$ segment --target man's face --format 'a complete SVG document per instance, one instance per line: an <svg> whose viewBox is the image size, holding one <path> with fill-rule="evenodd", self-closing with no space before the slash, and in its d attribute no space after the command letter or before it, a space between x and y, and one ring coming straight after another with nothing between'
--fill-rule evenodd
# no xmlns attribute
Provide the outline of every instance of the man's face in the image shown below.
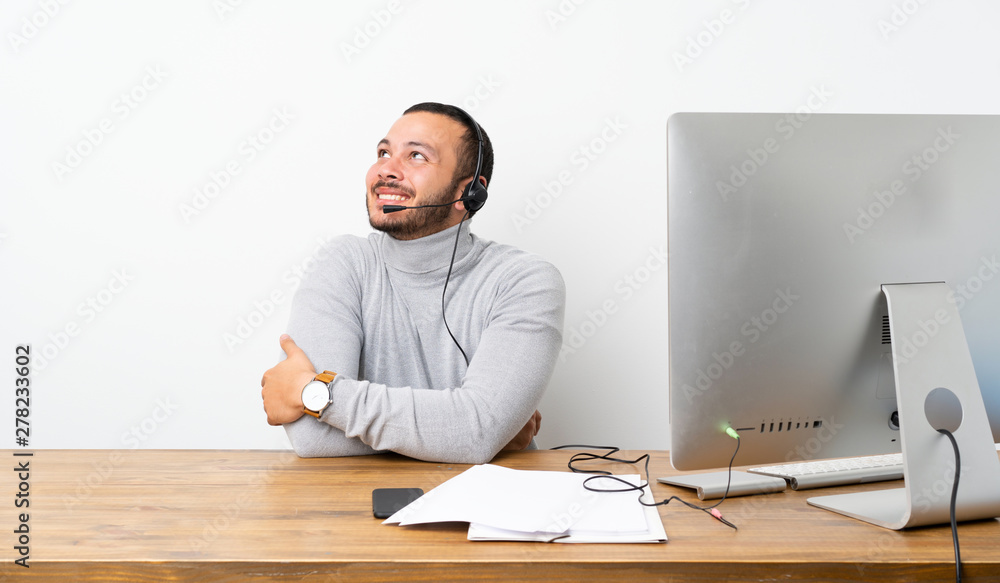
<svg viewBox="0 0 1000 583"><path fill-rule="evenodd" d="M443 115L426 112L414 112L398 119L377 146L377 159L366 174L367 208L371 226L398 239L415 239L435 233L457 224L465 213L462 203L442 207L407 210L386 214L381 210L384 205L414 206L446 203L460 198L465 181L455 178L458 154L457 149L465 130L461 124Z"/></svg>

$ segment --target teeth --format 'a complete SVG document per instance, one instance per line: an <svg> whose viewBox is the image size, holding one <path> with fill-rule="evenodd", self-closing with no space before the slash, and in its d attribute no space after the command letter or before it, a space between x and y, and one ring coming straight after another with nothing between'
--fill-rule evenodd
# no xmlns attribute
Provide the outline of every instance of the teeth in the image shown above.
<svg viewBox="0 0 1000 583"><path fill-rule="evenodd" d="M381 194L377 196L380 200L384 200L401 201L406 200L406 197L399 195Z"/></svg>

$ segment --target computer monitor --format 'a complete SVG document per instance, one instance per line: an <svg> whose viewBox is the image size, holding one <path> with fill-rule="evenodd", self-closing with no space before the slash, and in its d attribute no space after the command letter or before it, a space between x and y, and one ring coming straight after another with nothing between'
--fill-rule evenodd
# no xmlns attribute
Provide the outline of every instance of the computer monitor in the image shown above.
<svg viewBox="0 0 1000 583"><path fill-rule="evenodd" d="M962 486L975 490L975 469L966 474L967 456L990 456L984 478L1000 484L1000 468L993 445L1000 435L1000 116L718 113L677 113L668 120L668 253L671 461L678 470L726 468L736 445L724 430L732 426L742 437L737 466L903 451L907 488L931 479L935 489L954 465L951 447L926 418L945 415L962 447ZM893 528L940 522L940 504L923 520L910 516L919 496L905 490L906 517L869 520ZM926 397L936 387L952 394L939 402ZM1000 502L985 501L987 515L1000 516ZM899 388L906 402L897 401L896 374L906 377ZM897 503L878 500L863 506L891 506ZM925 458L920 473L910 458ZM933 379L927 367L945 376Z"/></svg>

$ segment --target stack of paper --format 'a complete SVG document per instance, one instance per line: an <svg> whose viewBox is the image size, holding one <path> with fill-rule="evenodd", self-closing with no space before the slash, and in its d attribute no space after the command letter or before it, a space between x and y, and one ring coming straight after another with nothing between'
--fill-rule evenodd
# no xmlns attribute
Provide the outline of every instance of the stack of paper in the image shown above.
<svg viewBox="0 0 1000 583"><path fill-rule="evenodd" d="M384 524L408 525L441 522L470 522L468 538L472 540L508 540L570 542L666 542L666 536L657 509L639 504L637 491L623 492L594 492L583 488L583 481L592 475L561 472L515 470L493 465L481 465L473 467L430 491L386 520ZM607 478L589 481L590 487L601 489L622 489L625 485ZM635 485L641 484L639 475L616 476ZM643 500L652 502L648 487L643 492Z"/></svg>

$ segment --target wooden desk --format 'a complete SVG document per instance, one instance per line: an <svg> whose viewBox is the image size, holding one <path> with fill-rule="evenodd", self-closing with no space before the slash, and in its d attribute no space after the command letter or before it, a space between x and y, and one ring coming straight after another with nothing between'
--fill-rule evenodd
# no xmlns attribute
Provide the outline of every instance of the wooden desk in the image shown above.
<svg viewBox="0 0 1000 583"><path fill-rule="evenodd" d="M30 458L30 568L16 567L13 534L19 510L8 503L0 518L4 538L0 580L124 581L155 580L236 581L284 576L298 580L446 581L467 579L508 581L734 581L739 580L854 581L953 581L953 552L949 528L941 526L896 533L808 506L804 500L819 490L730 499L721 507L726 517L740 526L735 532L703 513L675 504L659 509L670 541L666 544L584 545L466 541L466 525L456 524L403 528L383 525L371 516L371 490L377 487L420 487L427 491L469 466L420 462L393 455L332 459L301 459L286 451L167 451L41 450ZM1000 521L990 520L959 525L966 581L1000 581ZM498 456L494 463L520 469L564 470L570 451L523 452ZM674 474L665 452L655 453L650 475ZM12 498L17 489L16 473L7 470L3 490ZM654 483L654 494L660 499L681 490ZM635 467L608 464L615 473L635 473ZM863 490L871 485L836 489L840 492Z"/></svg>

